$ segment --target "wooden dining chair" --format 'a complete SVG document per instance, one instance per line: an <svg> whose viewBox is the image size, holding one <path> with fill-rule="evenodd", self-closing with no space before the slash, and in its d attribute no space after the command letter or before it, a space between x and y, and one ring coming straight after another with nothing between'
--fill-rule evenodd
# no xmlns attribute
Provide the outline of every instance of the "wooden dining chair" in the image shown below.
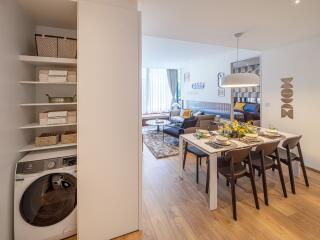
<svg viewBox="0 0 320 240"><path fill-rule="evenodd" d="M282 144L282 148L278 148L279 157L281 162L288 166L290 181L292 193L294 194L296 193L295 189L295 185L293 171L292 162L296 161L300 162L300 165L303 173L305 184L308 188L309 187L309 183L307 175L303 157L300 142L302 136L297 136L299 137L294 137L286 139ZM299 150L298 151L298 155L297 155L291 151L295 149ZM272 156L275 158L275 155Z"/></svg>
<svg viewBox="0 0 320 240"><path fill-rule="evenodd" d="M278 146L280 142L281 141L275 141L277 142L266 143L259 145L255 150L250 153L251 154L252 164L254 170L258 170L259 174L259 176L262 175L263 188L265 205L269 205L268 196L267 184L266 179L266 170L271 169L277 169L279 174L281 184L283 192L284 197L288 198L287 197L287 193L286 189L282 170L278 151ZM268 157L273 154L275 155L275 159Z"/></svg>
<svg viewBox="0 0 320 240"><path fill-rule="evenodd" d="M217 166L218 168L218 173L222 175L230 182L231 188L232 199L233 215L233 220L237 220L236 200L235 185L235 181L239 178L241 178L245 176L250 178L254 199L256 208L259 209L259 205L254 176L250 154L251 148L249 147L245 148L228 151L225 155L218 158ZM248 165L249 171L247 170L246 165ZM207 173L210 175L210 172Z"/></svg>
<svg viewBox="0 0 320 240"><path fill-rule="evenodd" d="M189 146L189 145L187 142L184 147L184 152L183 165L183 169L185 169L185 166L187 157L187 153L190 153L196 156L196 179L197 185L199 182L199 166L201 165L202 159L202 158L206 158L207 163L209 159L209 155L205 153L199 149L193 146ZM196 132L196 128L194 126L193 128L189 128L185 130L185 134L190 133L194 133Z"/></svg>

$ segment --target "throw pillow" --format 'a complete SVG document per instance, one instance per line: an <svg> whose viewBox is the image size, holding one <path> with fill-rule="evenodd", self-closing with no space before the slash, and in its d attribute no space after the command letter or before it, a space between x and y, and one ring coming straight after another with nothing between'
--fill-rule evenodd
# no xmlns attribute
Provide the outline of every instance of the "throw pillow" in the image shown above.
<svg viewBox="0 0 320 240"><path fill-rule="evenodd" d="M244 109L245 103L236 102L234 106L234 110L236 110L243 111Z"/></svg>
<svg viewBox="0 0 320 240"><path fill-rule="evenodd" d="M244 111L252 113L258 114L259 110L259 105L257 104L246 104L245 108L244 106Z"/></svg>
<svg viewBox="0 0 320 240"><path fill-rule="evenodd" d="M192 110L190 109L185 109L181 110L181 116L184 118L190 118L191 116Z"/></svg>

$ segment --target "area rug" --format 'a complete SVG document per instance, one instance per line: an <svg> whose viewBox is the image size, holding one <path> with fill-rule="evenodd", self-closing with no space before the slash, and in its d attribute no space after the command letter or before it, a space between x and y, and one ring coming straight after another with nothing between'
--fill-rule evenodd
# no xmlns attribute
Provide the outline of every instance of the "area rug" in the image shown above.
<svg viewBox="0 0 320 240"><path fill-rule="evenodd" d="M165 134L165 138L164 142L163 139L162 132L157 133L157 131L152 129L149 127L144 127L143 130L143 137L144 143L149 149L155 157L155 158L159 159L171 156L174 156L179 154L179 150L178 143L177 139L168 135Z"/></svg>

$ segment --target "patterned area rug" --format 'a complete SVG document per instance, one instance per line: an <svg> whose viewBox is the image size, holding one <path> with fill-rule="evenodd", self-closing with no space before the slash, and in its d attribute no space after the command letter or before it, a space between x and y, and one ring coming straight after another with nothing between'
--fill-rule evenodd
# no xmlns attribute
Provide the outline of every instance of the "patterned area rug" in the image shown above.
<svg viewBox="0 0 320 240"><path fill-rule="evenodd" d="M179 153L178 140L175 138L165 134L165 140L163 141L162 131L161 130L158 134L155 128L148 127L144 127L143 130L143 137L144 143L149 149L157 159L178 155Z"/></svg>

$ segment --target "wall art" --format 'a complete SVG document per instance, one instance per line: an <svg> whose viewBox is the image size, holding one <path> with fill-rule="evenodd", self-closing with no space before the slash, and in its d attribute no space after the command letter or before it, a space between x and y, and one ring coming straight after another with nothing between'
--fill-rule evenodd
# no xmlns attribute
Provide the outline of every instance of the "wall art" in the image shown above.
<svg viewBox="0 0 320 240"><path fill-rule="evenodd" d="M221 82L223 78L225 75L223 72L219 72L217 76L218 86L218 96L221 97L225 97L225 88L222 88L221 86Z"/></svg>
<svg viewBox="0 0 320 240"><path fill-rule="evenodd" d="M281 79L282 83L281 88L281 103L282 101L281 110L281 118L285 118L287 117L291 119L293 119L293 103L292 105L293 99L293 87L292 83L293 79L292 77L290 78L283 78Z"/></svg>
<svg viewBox="0 0 320 240"><path fill-rule="evenodd" d="M199 82L197 83L192 83L192 89L204 89L205 85L205 83L203 82Z"/></svg>
<svg viewBox="0 0 320 240"><path fill-rule="evenodd" d="M190 80L190 72L185 72L184 75L184 82L189 82Z"/></svg>

